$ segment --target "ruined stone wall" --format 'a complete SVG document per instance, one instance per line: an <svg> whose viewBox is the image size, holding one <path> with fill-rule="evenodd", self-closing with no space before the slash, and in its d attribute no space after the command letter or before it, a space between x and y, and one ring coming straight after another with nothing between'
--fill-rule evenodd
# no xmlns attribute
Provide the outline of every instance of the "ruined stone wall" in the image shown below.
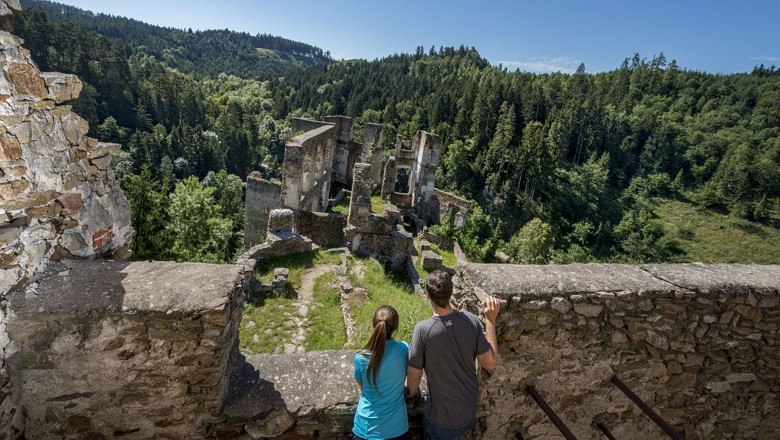
<svg viewBox="0 0 780 440"><path fill-rule="evenodd" d="M413 142L413 149L417 155L415 166L412 172L413 179L412 194L412 201L418 213L424 219L429 209L428 204L431 203L434 197L435 177L437 167L440 160L443 144L442 139L437 135L423 131L418 131Z"/></svg>
<svg viewBox="0 0 780 440"><path fill-rule="evenodd" d="M368 163L371 165L371 181L374 188L378 188L381 183L383 151L384 153L383 142L383 127L381 124L367 123L364 127L364 134L361 158L361 162Z"/></svg>
<svg viewBox="0 0 780 440"><path fill-rule="evenodd" d="M687 438L775 438L780 430L780 347L777 340L780 315L780 266L703 265L699 264L642 266L598 265L532 266L466 264L460 269L459 291L460 305L474 305L478 298L490 293L506 301L498 322L500 365L486 382L477 432L481 438L513 438L519 433L524 438L560 438L560 434L525 391L526 385L533 385L579 439L602 439L601 434L590 425L594 422L603 423L616 438L666 439L666 435L609 381L614 374Z"/></svg>
<svg viewBox="0 0 780 440"><path fill-rule="evenodd" d="M353 137L353 119L343 116L326 116L324 120L335 125L337 134L336 141L336 150L334 154L333 167L333 181L346 185L351 181L351 171L358 158L360 145L352 141Z"/></svg>
<svg viewBox="0 0 780 440"><path fill-rule="evenodd" d="M270 211L281 207L281 184L277 182L271 182L262 178L258 172L253 172L247 177L245 204L245 219L244 228L246 249L265 241L268 219Z"/></svg>
<svg viewBox="0 0 780 440"><path fill-rule="evenodd" d="M340 246L345 243L344 230L347 224L347 217L341 214L303 211L296 212L297 228L297 232L301 235L308 237L316 244L322 246Z"/></svg>
<svg viewBox="0 0 780 440"><path fill-rule="evenodd" d="M31 439L59 438L64 439L102 438L205 438L222 419L219 413L228 391L228 379L238 358L238 330L243 304L243 270L240 266L161 262L101 262L72 261L55 268L39 282L10 294L8 330L12 343L7 349L15 402L27 417L23 435Z"/></svg>
<svg viewBox="0 0 780 440"><path fill-rule="evenodd" d="M292 118L291 125L291 129L293 136L297 136L306 132L318 129L324 127L333 126L334 124L327 122L319 121L311 119L301 118Z"/></svg>
<svg viewBox="0 0 780 440"><path fill-rule="evenodd" d="M453 219L455 228L463 228L466 223L470 206L470 202L465 199L444 191L438 189L434 189L434 197L427 206L427 214L433 224L437 224L446 219L451 212L454 217Z"/></svg>
<svg viewBox="0 0 780 440"><path fill-rule="evenodd" d="M319 127L296 136L286 144L281 198L284 206L293 210L326 211L330 190L333 160L336 144L336 131L333 124L320 123ZM319 121L295 120L300 124Z"/></svg>
<svg viewBox="0 0 780 440"><path fill-rule="evenodd" d="M42 270L48 261L70 256L89 258L112 254L125 247L132 233L129 224L129 206L110 169L111 153L119 149L119 145L101 143L86 136L88 125L86 121L70 111L70 106L58 105L76 98L81 90L81 82L73 75L39 72L26 49L22 48L20 39L0 30L0 149L0 270L0 296L8 291L12 286Z"/></svg>
<svg viewBox="0 0 780 440"><path fill-rule="evenodd" d="M44 271L50 263L70 257L78 258L125 257L131 235L129 206L110 168L111 153L119 149L120 145L101 143L87 136L88 126L86 120L71 112L71 106L61 104L77 99L83 85L75 75L40 72L19 38L5 31L0 31L0 437L15 438L24 422L24 413L17 408L13 398L7 360L9 353L9 338L6 332L9 312L6 308L8 292ZM0 0L0 22L6 23L11 13L20 11L19 0Z"/></svg>

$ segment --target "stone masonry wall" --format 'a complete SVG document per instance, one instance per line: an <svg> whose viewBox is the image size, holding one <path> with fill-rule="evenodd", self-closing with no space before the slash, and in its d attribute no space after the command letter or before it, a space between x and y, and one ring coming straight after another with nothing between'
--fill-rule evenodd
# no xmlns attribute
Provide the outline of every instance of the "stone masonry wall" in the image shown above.
<svg viewBox="0 0 780 440"><path fill-rule="evenodd" d="M161 262L108 262L70 261L52 269L41 281L10 294L8 328L12 343L8 349L14 398L27 419L25 426L13 426L29 439L140 438L205 438L221 420L220 407L227 394L229 377L238 356L238 331L243 303L243 270L240 266Z"/></svg>
<svg viewBox="0 0 780 440"><path fill-rule="evenodd" d="M345 243L344 229L347 225L347 217L341 214L303 211L296 212L297 222L297 232L301 235L308 237L316 244L322 246L341 246Z"/></svg>
<svg viewBox="0 0 780 440"><path fill-rule="evenodd" d="M0 437L11 438L19 435L19 428L24 422L24 413L18 410L12 397L12 384L6 359L9 355L9 337L6 331L8 314L6 296L9 291L46 270L49 264L67 258L124 257L132 234L129 205L110 169L111 153L119 149L119 145L102 143L87 136L88 126L86 121L72 112L69 105L60 105L77 98L83 85L75 75L40 72L19 38L5 31L0 31ZM0 23L7 23L11 14L20 10L19 0L0 0Z"/></svg>
<svg viewBox="0 0 780 440"><path fill-rule="evenodd" d="M498 322L500 365L486 382L477 432L480 438L560 438L560 434L524 389L532 384L579 439L602 439L601 434L590 425L594 422L603 423L616 438L666 439L666 435L609 381L614 374L688 439L734 438L775 439L780 431L780 347L777 340L780 315L780 266L703 265L699 264L634 266L594 265L527 266L470 264L461 266L458 293L460 306L472 306L487 293L506 301Z"/></svg>
<svg viewBox="0 0 780 440"><path fill-rule="evenodd" d="M4 295L11 287L44 269L47 262L69 256L87 258L115 253L126 246L132 233L129 223L129 206L110 169L111 152L118 150L119 145L101 143L86 136L88 126L86 121L70 111L70 107L58 104L77 98L82 84L74 75L39 72L20 39L0 30L0 268L0 295Z"/></svg>
<svg viewBox="0 0 780 440"><path fill-rule="evenodd" d="M249 175L247 179L245 203L245 219L244 228L246 249L265 241L268 219L270 211L281 207L281 184L263 179L259 172L254 172Z"/></svg>
<svg viewBox="0 0 780 440"><path fill-rule="evenodd" d="M336 131L333 124L320 123L321 126L296 136L285 145L285 158L283 166L282 201L285 207L296 210L319 211L324 211L327 207L330 191L333 159L336 147ZM301 124L317 121L298 120Z"/></svg>

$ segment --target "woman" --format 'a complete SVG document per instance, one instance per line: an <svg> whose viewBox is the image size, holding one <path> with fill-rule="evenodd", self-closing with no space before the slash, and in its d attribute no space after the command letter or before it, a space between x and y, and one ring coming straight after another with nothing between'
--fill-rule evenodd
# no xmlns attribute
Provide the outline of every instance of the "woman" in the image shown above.
<svg viewBox="0 0 780 440"><path fill-rule="evenodd" d="M390 305L382 305L375 312L373 318L373 332L364 350L355 355L354 364L354 377L361 389L361 394L354 420L352 433L355 438L369 440L395 440L406 439L408 434L408 419L404 396L404 388L407 366L408 344L394 340L392 336L398 326L398 312Z"/></svg>

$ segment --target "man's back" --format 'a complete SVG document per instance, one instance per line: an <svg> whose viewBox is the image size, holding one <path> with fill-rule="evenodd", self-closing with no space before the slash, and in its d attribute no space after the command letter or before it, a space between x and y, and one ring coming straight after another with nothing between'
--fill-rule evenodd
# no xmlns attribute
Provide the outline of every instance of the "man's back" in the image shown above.
<svg viewBox="0 0 780 440"><path fill-rule="evenodd" d="M426 416L437 425L449 428L459 428L471 422L476 415L478 391L479 385L475 367L476 356L489 351L491 347L482 330L480 323L472 313L455 311L446 316L434 316L416 325L409 353L409 365L420 370L424 369L427 377L429 394L426 404Z"/></svg>

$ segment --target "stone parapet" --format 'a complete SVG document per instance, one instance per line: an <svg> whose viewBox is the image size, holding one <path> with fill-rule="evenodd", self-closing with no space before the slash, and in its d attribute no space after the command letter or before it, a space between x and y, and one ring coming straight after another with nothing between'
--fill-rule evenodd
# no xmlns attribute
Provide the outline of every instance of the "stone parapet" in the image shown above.
<svg viewBox="0 0 780 440"><path fill-rule="evenodd" d="M50 268L50 273L42 279L9 295L8 330L11 342L6 351L16 406L27 417L24 426L14 426L28 438L106 438L120 436L131 438L201 438L220 420L219 411L228 389L227 382L238 355L238 330L243 304L243 271L239 266L161 262L97 262L69 261Z"/></svg>
<svg viewBox="0 0 780 440"><path fill-rule="evenodd" d="M287 355L275 355L269 354L242 356L232 374L230 389L223 413L225 421L214 434L218 438L235 438L245 434L251 439L271 438L294 439L348 439L359 397L359 390L353 378L352 368L355 350L333 350ZM411 429L418 430L421 424L422 400L418 399L407 403Z"/></svg>
<svg viewBox="0 0 780 440"><path fill-rule="evenodd" d="M602 437L591 423L603 423L616 438L666 438L662 432L609 381L614 374L687 438L771 438L780 431L778 395L780 391L780 348L777 343L780 320L780 270L779 266L669 264L637 266L601 264L584 264L536 266L469 264L460 265L457 279L457 301L461 307L472 307L486 295L494 295L504 302L497 325L501 362L494 374L486 380L477 435L482 438L508 438L519 434L524 438L545 438L560 435L524 389L532 384L578 438L595 439Z"/></svg>

